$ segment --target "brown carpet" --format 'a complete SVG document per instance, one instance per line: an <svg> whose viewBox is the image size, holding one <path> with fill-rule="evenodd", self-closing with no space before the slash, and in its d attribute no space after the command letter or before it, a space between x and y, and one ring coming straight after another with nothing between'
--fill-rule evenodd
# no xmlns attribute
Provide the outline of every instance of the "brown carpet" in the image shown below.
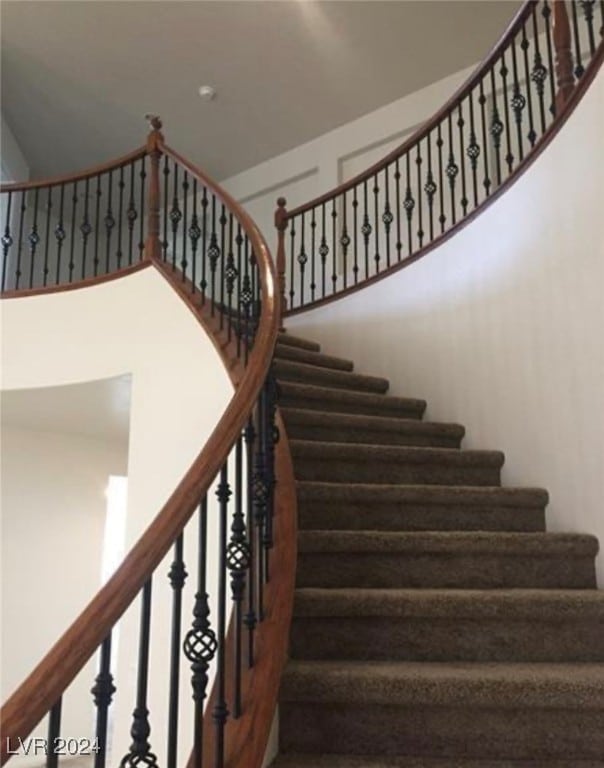
<svg viewBox="0 0 604 768"><path fill-rule="evenodd" d="M298 486L299 531L296 599L290 641L290 661L283 677L280 699L280 751L273 768L604 768L604 594L596 589L594 561L599 542L590 535L545 532L546 491L534 488L502 488L499 481L504 455L497 451L462 451L463 425L423 422L425 400L387 395L388 382L383 378L355 373L351 361L324 354L316 342L281 333L276 350L275 370L280 383L280 405L291 443Z"/></svg>

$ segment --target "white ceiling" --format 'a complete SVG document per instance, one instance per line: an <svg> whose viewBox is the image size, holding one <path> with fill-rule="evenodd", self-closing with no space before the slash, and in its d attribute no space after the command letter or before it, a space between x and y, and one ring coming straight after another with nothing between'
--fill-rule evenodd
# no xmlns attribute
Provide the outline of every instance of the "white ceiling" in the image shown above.
<svg viewBox="0 0 604 768"><path fill-rule="evenodd" d="M519 0L376 0L316 2L309 0L223 0L205 1L159 0L59 1L5 0L1 3L2 39L2 109L37 177L79 169L115 157L143 143L146 130L142 115L153 111L163 116L167 141L213 176L223 179L482 59L519 6ZM218 88L216 101L204 104L197 94L198 86L208 83Z"/></svg>
<svg viewBox="0 0 604 768"><path fill-rule="evenodd" d="M128 445L131 392L131 375L125 375L107 379L62 386L3 391L0 400L2 425L47 432L56 432L81 435L93 438Z"/></svg>

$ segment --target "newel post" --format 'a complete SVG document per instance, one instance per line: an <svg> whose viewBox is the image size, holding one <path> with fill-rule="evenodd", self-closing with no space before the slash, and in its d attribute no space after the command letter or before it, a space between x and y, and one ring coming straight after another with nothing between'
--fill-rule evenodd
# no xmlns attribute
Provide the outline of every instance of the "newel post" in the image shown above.
<svg viewBox="0 0 604 768"><path fill-rule="evenodd" d="M286 198L280 197L277 201L277 209L275 213L275 224L278 234L278 240L276 258L276 267L278 275L279 287L281 298L281 330L283 330L283 314L287 308L285 271L286 267L285 242L285 234L288 224L286 205Z"/></svg>
<svg viewBox="0 0 604 768"><path fill-rule="evenodd" d="M160 229L160 159L162 154L161 145L164 139L162 132L161 134L162 123L159 117L154 115L145 115L151 128L147 138L147 150L150 160L150 169L148 187L147 216L147 237L145 243L145 260L161 259Z"/></svg>
<svg viewBox="0 0 604 768"><path fill-rule="evenodd" d="M560 111L572 93L574 86L573 63L571 49L571 33L566 0L553 0L553 38L555 51L557 88L556 99L556 112Z"/></svg>

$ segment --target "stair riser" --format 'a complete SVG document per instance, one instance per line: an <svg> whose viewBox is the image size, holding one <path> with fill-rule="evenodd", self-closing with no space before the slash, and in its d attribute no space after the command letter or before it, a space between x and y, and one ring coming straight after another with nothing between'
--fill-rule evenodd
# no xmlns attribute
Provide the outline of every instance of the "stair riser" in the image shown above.
<svg viewBox="0 0 604 768"><path fill-rule="evenodd" d="M280 706L280 743L282 751L287 752L433 756L438 757L532 759L536 760L570 758L577 759L598 759L604 754L604 710L589 710L462 708L416 706L412 708L380 705L329 704L290 702L282 702Z"/></svg>
<svg viewBox="0 0 604 768"><path fill-rule="evenodd" d="M295 439L384 445L392 445L426 447L460 448L461 439L444 435L407 434L394 431L363 430L332 427L327 421L324 426L307 425L300 423L296 424L289 422L286 418L286 428L289 437Z"/></svg>
<svg viewBox="0 0 604 768"><path fill-rule="evenodd" d="M314 365L335 370L350 372L353 370L353 362L343 359L324 355L301 348L285 345L279 343L276 348L275 353L275 358L281 360L286 360Z"/></svg>
<svg viewBox="0 0 604 768"><path fill-rule="evenodd" d="M435 461L423 463L405 463L402 456L398 461L382 460L372 460L362 456L358 458L328 459L318 452L314 457L296 455L294 448L294 470L298 480L350 483L378 483L458 485L500 486L500 470L496 467L476 465L455 466L453 462L449 463L444 459L439 462Z"/></svg>
<svg viewBox="0 0 604 768"><path fill-rule="evenodd" d="M301 552L298 557L297 586L326 588L339 587L395 588L418 587L485 589L505 587L514 588L596 588L594 557L537 556L533 554L512 556L485 553L472 555L467 553L428 553L424 554L379 552L363 553L342 553L334 552L306 553Z"/></svg>
<svg viewBox="0 0 604 768"><path fill-rule="evenodd" d="M304 369L295 362L276 359L273 368L276 375L279 380L322 386L326 386L335 388L379 394L384 394L388 388L388 383L379 379L315 366L306 366Z"/></svg>
<svg viewBox="0 0 604 768"><path fill-rule="evenodd" d="M451 662L457 661L500 662L604 662L604 619L600 621L539 621L539 631L535 632L535 621L528 619L522 620L453 618L407 617L314 617L303 616L293 619L290 640L290 656L295 659L322 660L381 660Z"/></svg>
<svg viewBox="0 0 604 768"><path fill-rule="evenodd" d="M533 508L500 508L462 507L430 505L424 507L405 504L391 505L351 504L345 501L314 501L310 499L298 499L298 522L300 530L372 530L395 531L471 531L476 530L491 531L532 532L545 530L545 511Z"/></svg>
<svg viewBox="0 0 604 768"><path fill-rule="evenodd" d="M343 400L320 399L301 397L291 397L284 393L279 397L279 406L335 413L339 413L369 416L379 416L420 420L423 413L416 408L400 406L393 408L385 397L381 403L348 403Z"/></svg>

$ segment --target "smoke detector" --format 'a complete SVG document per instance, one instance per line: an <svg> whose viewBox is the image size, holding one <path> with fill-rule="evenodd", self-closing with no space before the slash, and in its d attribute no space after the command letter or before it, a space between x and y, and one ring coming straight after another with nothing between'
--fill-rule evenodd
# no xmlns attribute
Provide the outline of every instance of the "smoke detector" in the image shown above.
<svg viewBox="0 0 604 768"><path fill-rule="evenodd" d="M216 89L209 85L202 85L199 89L199 95L202 100L208 102L214 100L216 96Z"/></svg>

